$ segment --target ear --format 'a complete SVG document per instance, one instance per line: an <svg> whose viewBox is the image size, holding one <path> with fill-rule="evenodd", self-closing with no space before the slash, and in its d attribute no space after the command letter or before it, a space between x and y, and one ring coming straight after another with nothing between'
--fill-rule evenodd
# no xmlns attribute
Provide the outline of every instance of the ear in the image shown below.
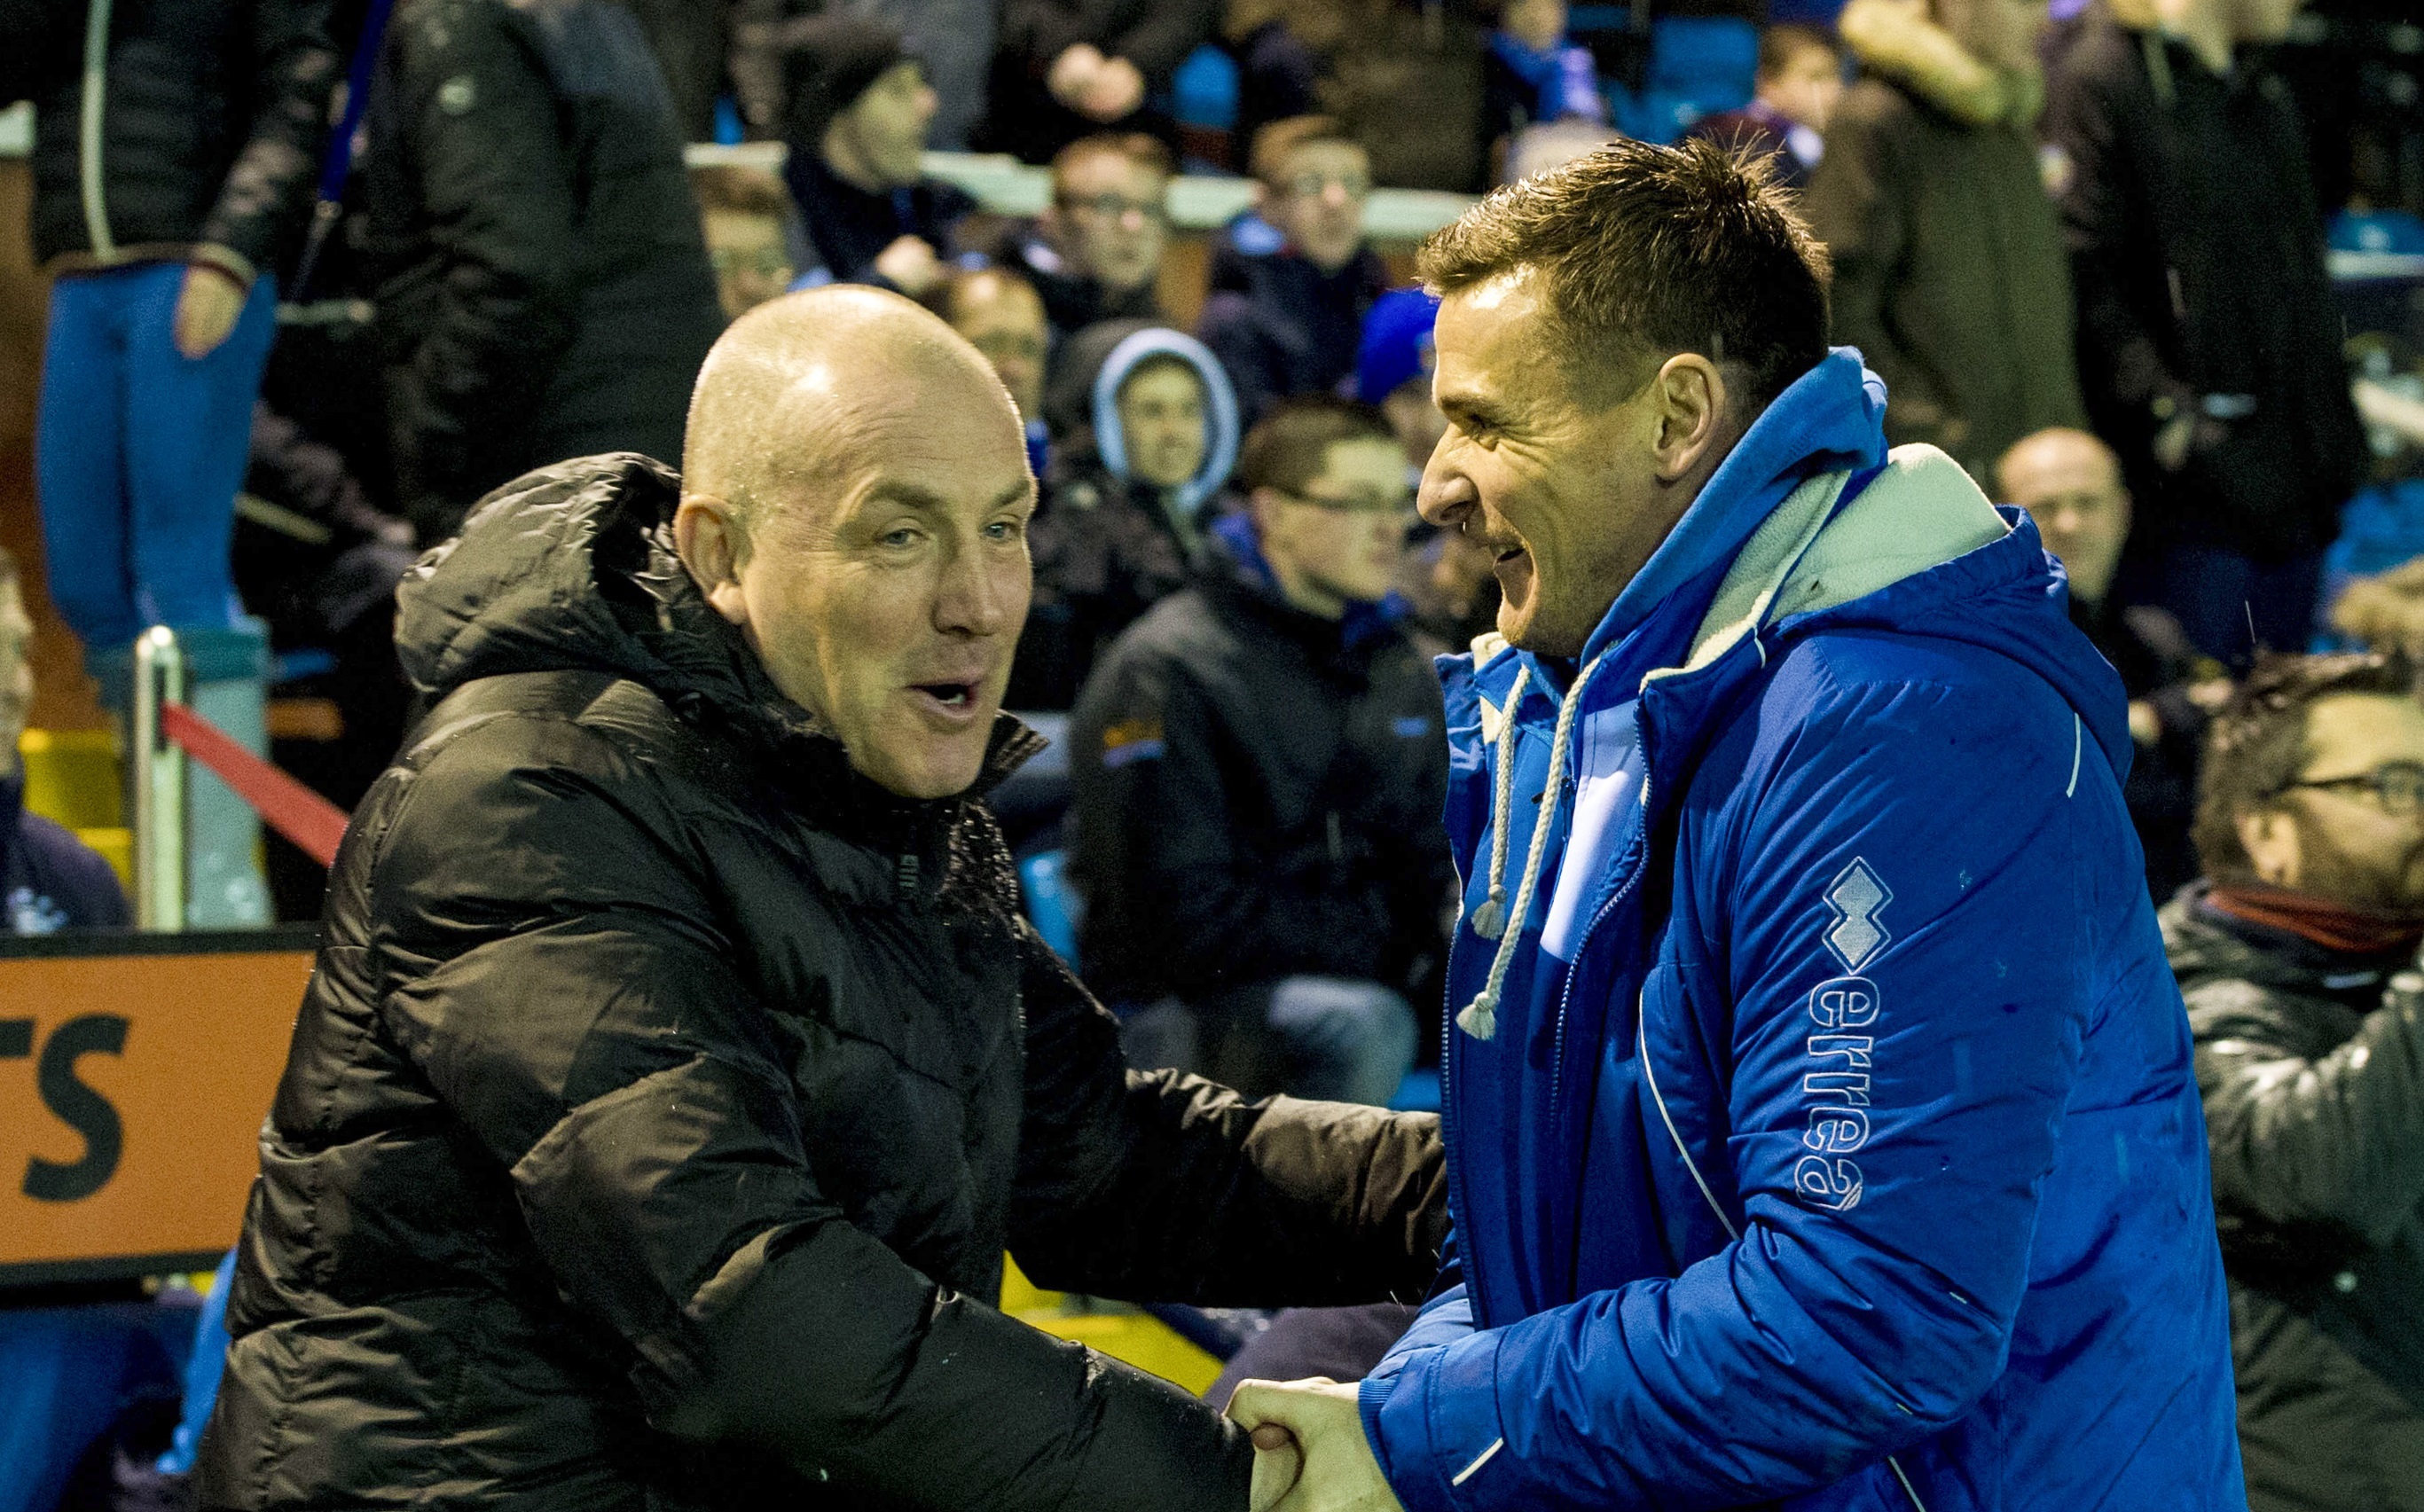
<svg viewBox="0 0 2424 1512"><path fill-rule="evenodd" d="M1666 359L1651 381L1656 413L1655 450L1661 482L1673 483L1690 473L1718 440L1730 402L1726 380L1717 364L1698 354L1686 352Z"/></svg>
<svg viewBox="0 0 2424 1512"><path fill-rule="evenodd" d="M2270 806L2237 816L2235 829L2259 880L2274 886L2296 886L2302 874L2301 839L2293 816Z"/></svg>
<svg viewBox="0 0 2424 1512"><path fill-rule="evenodd" d="M712 608L734 625L747 628L750 617L739 574L748 553L744 528L728 501L711 495L688 495L681 500L673 524L677 553Z"/></svg>

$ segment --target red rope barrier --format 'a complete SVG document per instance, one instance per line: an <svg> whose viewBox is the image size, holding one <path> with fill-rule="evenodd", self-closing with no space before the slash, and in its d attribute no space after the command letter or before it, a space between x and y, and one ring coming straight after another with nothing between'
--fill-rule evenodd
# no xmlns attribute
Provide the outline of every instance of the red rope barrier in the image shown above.
<svg viewBox="0 0 2424 1512"><path fill-rule="evenodd" d="M161 730L206 767L257 812L266 823L325 867L332 865L349 820L347 814L294 777L255 756L184 705L164 701L160 707Z"/></svg>

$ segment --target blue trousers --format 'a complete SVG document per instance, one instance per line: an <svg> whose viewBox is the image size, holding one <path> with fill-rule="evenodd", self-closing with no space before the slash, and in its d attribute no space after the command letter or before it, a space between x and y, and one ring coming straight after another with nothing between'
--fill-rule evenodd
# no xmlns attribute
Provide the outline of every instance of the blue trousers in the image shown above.
<svg viewBox="0 0 2424 1512"><path fill-rule="evenodd" d="M186 265L164 262L60 279L54 284L40 399L36 461L48 580L53 601L92 655L121 650L152 623L186 628L228 628L238 609L229 563L234 497L246 474L252 410L277 323L274 279L258 278L231 336L199 360L185 358L174 343L172 322Z"/></svg>
<svg viewBox="0 0 2424 1512"><path fill-rule="evenodd" d="M1386 1106L1415 1058L1418 1031L1413 1011L1403 995L1379 983L1335 977L1295 976L1236 990L1193 1007L1172 997L1138 1009L1124 1018L1122 1042L1128 1063L1140 1069L1169 1067L1200 1073L1255 1098L1281 1091L1302 1098Z"/></svg>

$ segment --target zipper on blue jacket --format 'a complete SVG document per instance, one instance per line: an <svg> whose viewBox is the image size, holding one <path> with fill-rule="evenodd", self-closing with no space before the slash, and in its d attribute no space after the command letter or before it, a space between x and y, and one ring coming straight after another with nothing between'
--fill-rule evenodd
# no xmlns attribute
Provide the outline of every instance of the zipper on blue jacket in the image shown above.
<svg viewBox="0 0 2424 1512"><path fill-rule="evenodd" d="M1643 853L1615 893L1594 912L1574 942L1572 958L1560 991L1554 1044L1552 1090L1549 1106L1552 1127L1555 1127L1562 1092L1562 1077L1568 1014L1574 979L1593 931L1610 912L1630 895L1647 868L1648 832L1650 823L1651 765L1640 704L1636 696L1633 713L1635 745L1641 756L1642 784L1635 807L1637 822L1620 861L1632 859L1636 849Z"/></svg>

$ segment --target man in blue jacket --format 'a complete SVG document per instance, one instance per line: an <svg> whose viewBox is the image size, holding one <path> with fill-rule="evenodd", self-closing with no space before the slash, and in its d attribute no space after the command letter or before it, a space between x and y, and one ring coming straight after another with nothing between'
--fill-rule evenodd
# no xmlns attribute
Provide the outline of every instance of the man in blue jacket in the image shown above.
<svg viewBox="0 0 2424 1512"><path fill-rule="evenodd" d="M1300 1509L1695 1508L1891 1509L2242 1508L2224 1294L2187 1023L2168 972L2120 784L2130 748L2119 682L2065 616L2065 580L2025 517L1994 508L1943 453L1883 442L1884 390L1854 351L1825 347L1825 254L1765 179L1705 142L1670 150L1626 142L1491 198L1425 248L1423 275L1441 294L1435 392L1451 424L1423 482L1422 512L1491 549L1505 597L1498 629L1444 665L1452 776L1445 820L1466 885L1452 955L1444 1094L1455 1237L1434 1296L1404 1340L1362 1385L1249 1383L1230 1407L1265 1449L1257 1505Z"/></svg>

